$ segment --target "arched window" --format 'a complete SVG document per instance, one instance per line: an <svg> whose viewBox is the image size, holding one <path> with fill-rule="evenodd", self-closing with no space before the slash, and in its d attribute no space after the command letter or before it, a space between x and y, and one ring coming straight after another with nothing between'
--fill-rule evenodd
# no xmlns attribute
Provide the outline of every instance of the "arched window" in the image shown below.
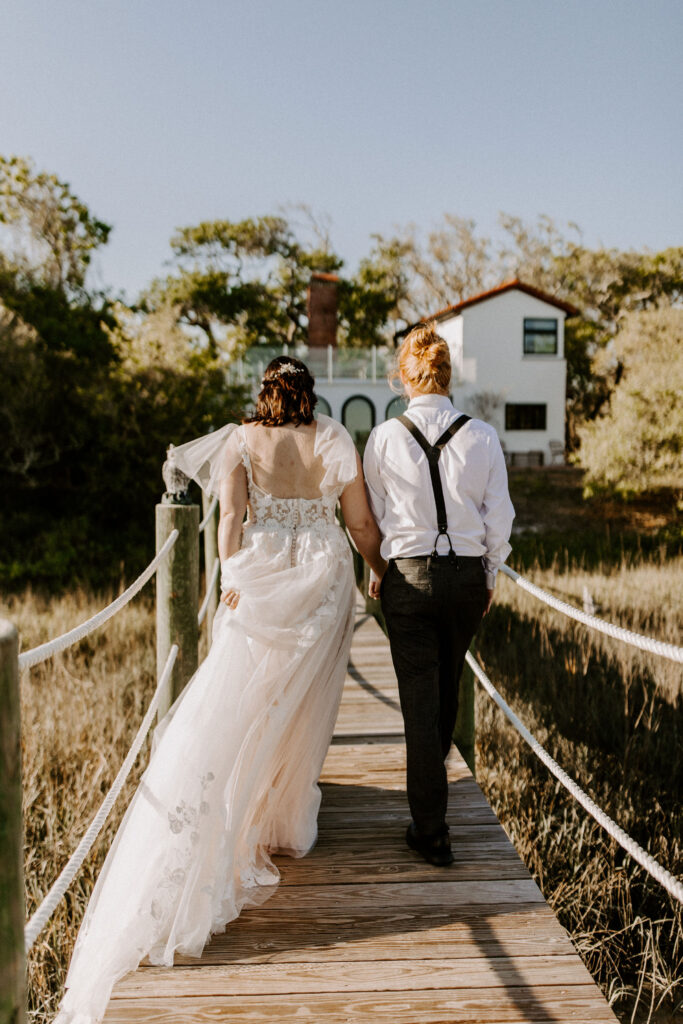
<svg viewBox="0 0 683 1024"><path fill-rule="evenodd" d="M349 432L359 450L363 450L370 432L375 424L375 408L371 401L364 396L357 395L347 399L342 408L342 422Z"/></svg>
<svg viewBox="0 0 683 1024"><path fill-rule="evenodd" d="M400 416L407 410L407 401L403 396L399 395L391 399L386 408L385 415L386 420Z"/></svg>
<svg viewBox="0 0 683 1024"><path fill-rule="evenodd" d="M315 418L320 414L331 416L332 414L330 403L325 398L318 394L316 396L317 400L315 410Z"/></svg>

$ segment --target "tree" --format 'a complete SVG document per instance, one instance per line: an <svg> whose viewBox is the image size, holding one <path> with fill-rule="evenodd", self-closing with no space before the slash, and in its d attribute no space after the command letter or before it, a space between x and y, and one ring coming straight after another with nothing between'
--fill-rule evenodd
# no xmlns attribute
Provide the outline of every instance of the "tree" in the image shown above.
<svg viewBox="0 0 683 1024"><path fill-rule="evenodd" d="M375 247L367 261L391 268L392 279L402 285L397 292L397 314L408 324L435 311L484 290L492 281L493 271L491 262L490 239L478 236L475 221L453 214L445 213L442 224L435 227L425 235L413 223L401 228L392 236L374 235Z"/></svg>
<svg viewBox="0 0 683 1024"><path fill-rule="evenodd" d="M34 284L72 296L82 292L93 251L107 242L111 227L92 215L85 204L73 193L69 185L55 175L36 171L30 159L14 156L7 158L0 156L0 225L4 225L2 236L6 262Z"/></svg>
<svg viewBox="0 0 683 1024"><path fill-rule="evenodd" d="M213 355L222 350L232 354L254 344L280 345L304 341L307 310L306 294L311 271L337 272L342 261L325 246L306 246L298 241L286 219L281 216L265 216L236 222L225 220L206 222L179 230L171 241L177 271L164 281L156 282L143 299L143 308L156 311L168 304L178 310L180 322L201 332Z"/></svg>
<svg viewBox="0 0 683 1024"><path fill-rule="evenodd" d="M0 160L0 345L4 375L1 392L0 427L6 442L0 455L0 470L20 475L28 487L55 474L64 483L69 476L62 458L79 447L92 432L92 404L87 395L98 390L102 376L117 358L104 328L112 321L108 300L102 296L91 296L86 290L86 277L93 251L106 242L111 228L93 215L67 184L53 174L36 171L31 160L14 156Z"/></svg>
<svg viewBox="0 0 683 1024"><path fill-rule="evenodd" d="M340 344L359 347L392 343L395 332L407 324L410 311L407 307L408 275L406 264L407 249L406 244L397 239L387 240L378 235L373 235L374 244L369 256L361 260L355 276L340 282L339 302Z"/></svg>
<svg viewBox="0 0 683 1024"><path fill-rule="evenodd" d="M239 415L244 397L239 389L226 387L224 367L177 326L175 310L146 316L113 304L106 295L88 293L86 279L91 253L106 240L109 231L55 175L35 174L29 161L0 161L0 366L0 509L4 542L0 558L0 578L5 584L42 583L53 587L80 581L109 586L124 564L131 573L147 562L153 538L153 506L162 488L160 469L168 442L181 442Z"/></svg>
<svg viewBox="0 0 683 1024"><path fill-rule="evenodd" d="M603 375L612 377L614 385L605 408L594 420L585 422L578 431L581 444L579 458L586 471L585 483L588 494L607 489L626 496L662 487L683 490L683 408L679 397L683 394L683 310L679 307L663 307L626 314L612 343L600 356Z"/></svg>

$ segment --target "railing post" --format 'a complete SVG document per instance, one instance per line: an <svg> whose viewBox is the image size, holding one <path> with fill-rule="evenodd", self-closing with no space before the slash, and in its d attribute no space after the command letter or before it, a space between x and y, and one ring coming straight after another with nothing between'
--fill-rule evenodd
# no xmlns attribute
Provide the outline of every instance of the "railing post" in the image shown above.
<svg viewBox="0 0 683 1024"><path fill-rule="evenodd" d="M158 552L174 528L179 531L179 536L168 556L158 568L156 584L157 622L157 680L161 675L172 644L178 644L179 650L172 674L169 689L159 705L158 720L162 718L197 669L198 663L199 534L199 506L195 504L160 503L156 507L156 548Z"/></svg>
<svg viewBox="0 0 683 1024"><path fill-rule="evenodd" d="M24 949L25 906L24 899L20 708L17 631L14 625L5 619L0 619L0 778L3 782L0 786L0 1023L26 1024L26 961Z"/></svg>
<svg viewBox="0 0 683 1024"><path fill-rule="evenodd" d="M218 555L217 534L218 513L215 509L203 530L204 544L204 563L206 584L207 588L210 583L215 561ZM218 606L220 590L220 575L214 584L208 603L206 615L206 621L207 637L211 640L214 616ZM202 515L206 517L213 498L202 491Z"/></svg>
<svg viewBox="0 0 683 1024"><path fill-rule="evenodd" d="M453 741L473 775L475 775L475 696L474 675L469 666L465 663L459 684L459 695L458 710L453 737Z"/></svg>

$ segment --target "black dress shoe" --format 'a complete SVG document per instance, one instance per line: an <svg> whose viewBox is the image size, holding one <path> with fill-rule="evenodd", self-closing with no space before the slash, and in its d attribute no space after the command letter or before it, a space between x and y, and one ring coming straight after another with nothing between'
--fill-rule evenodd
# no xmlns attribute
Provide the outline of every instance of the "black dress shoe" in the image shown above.
<svg viewBox="0 0 683 1024"><path fill-rule="evenodd" d="M409 847L418 853L429 863L436 866L447 866L453 863L454 859L451 848L448 830L435 836L421 836L412 821L406 832L406 842Z"/></svg>

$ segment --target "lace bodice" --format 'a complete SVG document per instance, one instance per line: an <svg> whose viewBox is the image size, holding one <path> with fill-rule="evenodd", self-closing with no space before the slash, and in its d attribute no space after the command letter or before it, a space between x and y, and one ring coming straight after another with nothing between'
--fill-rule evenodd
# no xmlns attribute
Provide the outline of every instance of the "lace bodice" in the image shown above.
<svg viewBox="0 0 683 1024"><path fill-rule="evenodd" d="M283 498L274 496L260 487L254 482L250 457L242 431L239 431L239 444L243 462L247 474L248 488L248 514L245 526L272 529L296 530L300 528L327 528L336 525L335 511L337 498L334 494L326 495L316 498Z"/></svg>

